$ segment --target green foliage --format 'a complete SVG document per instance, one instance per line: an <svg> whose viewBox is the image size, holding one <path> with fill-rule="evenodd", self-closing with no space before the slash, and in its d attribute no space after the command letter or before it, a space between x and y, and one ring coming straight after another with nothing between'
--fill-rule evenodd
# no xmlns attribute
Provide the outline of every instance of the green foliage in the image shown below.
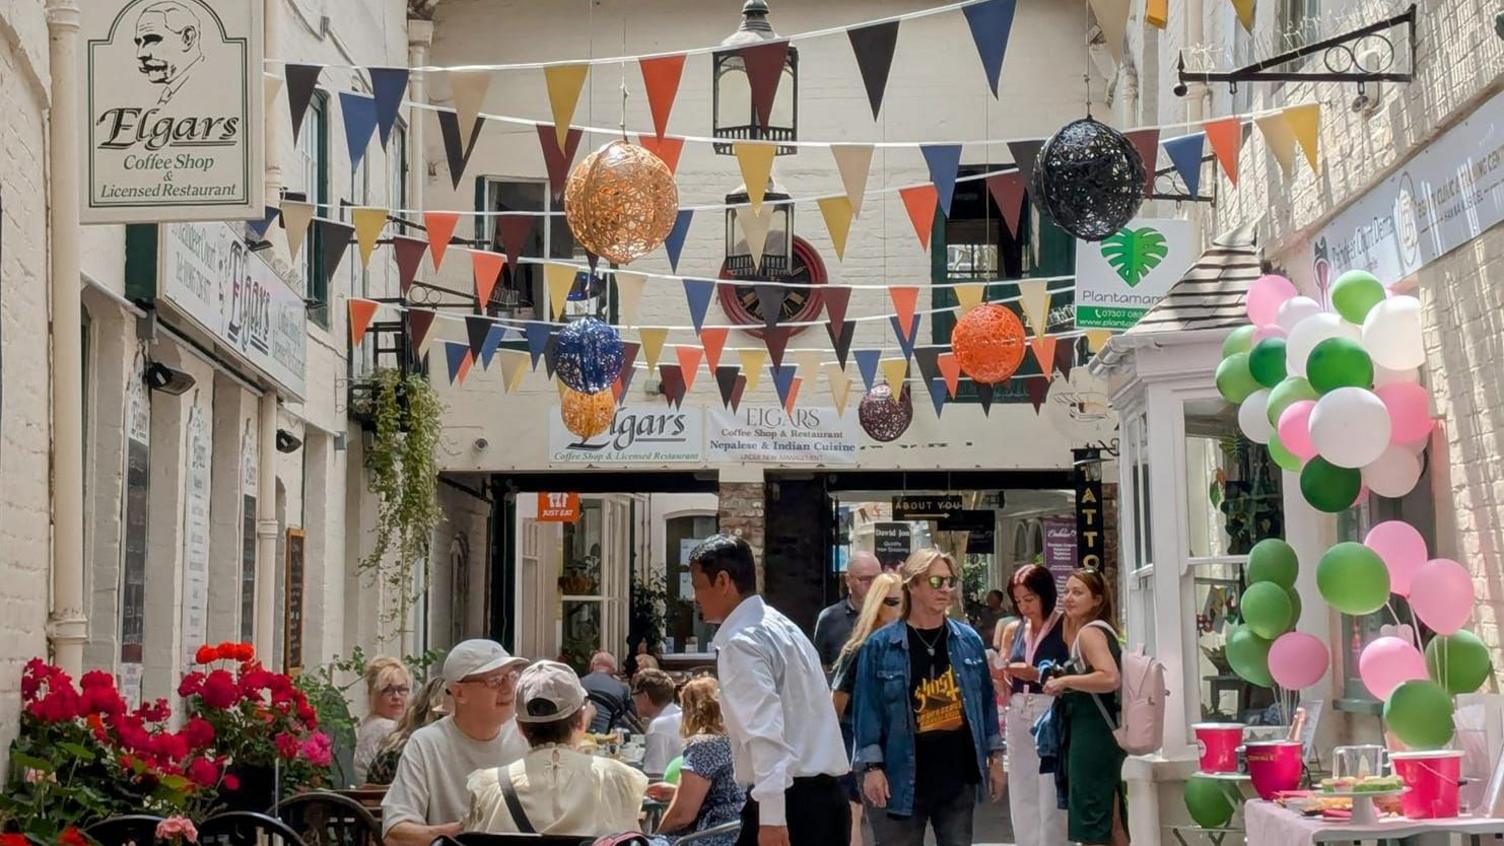
<svg viewBox="0 0 1504 846"><path fill-rule="evenodd" d="M361 685L369 658L361 646L356 646L347 659L336 656L329 663L306 671L296 679L296 686L304 692L317 714L320 729L332 737L336 749L354 751L358 722L350 707L351 697L362 695ZM431 649L421 654L405 656L401 659L411 675L414 694L425 683L430 670L444 660L445 651ZM346 771L347 756L337 755L334 762L336 784L354 783L354 773Z"/></svg>
<svg viewBox="0 0 1504 846"><path fill-rule="evenodd" d="M1145 227L1137 229L1124 228L1102 242L1101 254L1130 288L1135 286L1164 260L1169 251L1165 235L1152 228Z"/></svg>

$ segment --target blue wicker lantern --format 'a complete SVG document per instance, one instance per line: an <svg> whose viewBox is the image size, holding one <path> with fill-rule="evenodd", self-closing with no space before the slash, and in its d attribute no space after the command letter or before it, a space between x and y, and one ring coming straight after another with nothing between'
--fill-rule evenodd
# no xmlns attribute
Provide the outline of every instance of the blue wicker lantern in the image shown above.
<svg viewBox="0 0 1504 846"><path fill-rule="evenodd" d="M569 323L559 331L556 349L556 376L569 388L580 393L595 394L610 388L620 373L624 362L623 344L617 332L613 327L593 316Z"/></svg>

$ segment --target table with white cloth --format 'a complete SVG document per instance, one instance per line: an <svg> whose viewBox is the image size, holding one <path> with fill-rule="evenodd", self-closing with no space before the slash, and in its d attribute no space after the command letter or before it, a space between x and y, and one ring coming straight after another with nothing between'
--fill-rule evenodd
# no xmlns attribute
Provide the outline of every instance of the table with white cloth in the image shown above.
<svg viewBox="0 0 1504 846"><path fill-rule="evenodd" d="M1249 800L1244 807L1247 846L1303 846L1326 843L1388 843L1430 834L1461 834L1467 843L1496 842L1497 838L1504 837L1504 819L1479 817L1416 820L1400 817L1384 819L1372 824L1354 824L1349 821L1301 815L1269 801Z"/></svg>

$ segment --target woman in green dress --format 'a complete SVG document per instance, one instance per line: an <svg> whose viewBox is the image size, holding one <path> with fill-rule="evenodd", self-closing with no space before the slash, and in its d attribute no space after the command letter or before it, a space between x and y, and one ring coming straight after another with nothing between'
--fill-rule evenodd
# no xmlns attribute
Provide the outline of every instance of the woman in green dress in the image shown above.
<svg viewBox="0 0 1504 846"><path fill-rule="evenodd" d="M1099 571L1082 568L1068 577L1062 599L1065 615L1062 634L1070 647L1073 673L1049 679L1043 692L1058 697L1057 707L1061 709L1061 758L1066 770L1068 838L1078 843L1125 846L1128 842L1121 789L1121 768L1126 756L1112 735L1119 716L1120 646L1111 624L1112 607L1105 580Z"/></svg>

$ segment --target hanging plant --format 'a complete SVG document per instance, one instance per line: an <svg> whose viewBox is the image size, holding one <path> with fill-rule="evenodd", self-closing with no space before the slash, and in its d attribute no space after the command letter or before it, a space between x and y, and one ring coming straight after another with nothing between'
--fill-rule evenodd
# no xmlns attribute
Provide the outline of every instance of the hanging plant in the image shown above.
<svg viewBox="0 0 1504 846"><path fill-rule="evenodd" d="M393 369L381 369L374 374L371 406L375 424L374 438L364 457L370 476L369 488L379 499L376 539L371 551L360 563L361 570L376 573L393 591L398 600L391 616L405 619L407 610L419 599L420 586L427 584L430 540L442 516L436 500L437 467L436 450L440 433L442 407L434 390L425 377L417 372L404 377Z"/></svg>

